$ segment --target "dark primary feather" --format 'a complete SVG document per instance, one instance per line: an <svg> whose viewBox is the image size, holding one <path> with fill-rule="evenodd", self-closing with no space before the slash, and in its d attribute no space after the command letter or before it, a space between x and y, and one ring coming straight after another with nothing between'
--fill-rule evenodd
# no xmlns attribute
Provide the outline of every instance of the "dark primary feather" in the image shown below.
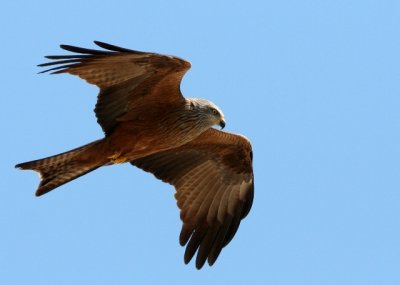
<svg viewBox="0 0 400 285"><path fill-rule="evenodd" d="M56 60L57 59L66 59L77 58L75 59L88 57L91 55L50 55L48 56L44 56L45 58L50 59ZM52 62L44 64L40 64L37 66L43 66L51 64L58 64L55 62Z"/></svg>
<svg viewBox="0 0 400 285"><path fill-rule="evenodd" d="M61 64L72 63L77 63L81 60L79 59L67 59L63 60L60 60L56 62L50 62L37 65L41 67L48 66L57 65ZM39 73L43 73L49 71L50 71L50 69L46 69L48 70L42 71Z"/></svg>
<svg viewBox="0 0 400 285"><path fill-rule="evenodd" d="M130 49L124 48L117 46L106 43L99 41L94 41L95 44L98 45L98 46L111 51L122 52L126 52L140 54L145 54L145 52L138 51Z"/></svg>
<svg viewBox="0 0 400 285"><path fill-rule="evenodd" d="M181 217L183 224L179 239L181 245L186 247L184 259L185 263L189 262L197 252L196 267L201 268L207 260L210 266L216 261L223 247L229 243L235 234L242 220L248 213L252 205L254 189L252 167L251 147L248 141L243 137L211 129L193 141L183 146L136 160L131 162L135 166L152 173L158 178L175 186L178 206L181 210Z"/></svg>
<svg viewBox="0 0 400 285"><path fill-rule="evenodd" d="M69 45L61 44L60 47L65 50L76 53L86 54L93 55L102 55L110 53L109 51L105 51L90 49L79 47Z"/></svg>
<svg viewBox="0 0 400 285"><path fill-rule="evenodd" d="M69 63L79 63L83 62L83 59L93 58L93 56L100 55L104 56L112 54L116 52L120 53L145 54L145 52L137 51L120 47L102 42L98 41L94 41L95 44L100 47L106 50L100 50L90 49L69 45L61 44L59 48L75 53L79 53L72 55L57 55L45 56L45 58L55 60L59 61L57 61L40 64L37 66L42 67L54 65L58 65L57 67L45 70L39 73L44 73L49 71L53 71L59 69L64 69L68 67L72 67L74 65L66 65L60 66L60 64ZM52 73L61 73L62 71L57 72ZM67 59L65 60L59 60L57 59Z"/></svg>

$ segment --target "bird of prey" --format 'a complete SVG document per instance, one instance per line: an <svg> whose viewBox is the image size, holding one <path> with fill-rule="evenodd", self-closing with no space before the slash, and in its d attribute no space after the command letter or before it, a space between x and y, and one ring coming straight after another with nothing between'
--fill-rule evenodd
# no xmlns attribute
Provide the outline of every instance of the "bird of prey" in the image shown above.
<svg viewBox="0 0 400 285"><path fill-rule="evenodd" d="M40 196L66 183L102 166L128 162L137 167L152 174L157 178L174 186L176 190L175 196L183 224L179 239L181 245L186 247L184 258L186 265L197 252L196 266L199 270L207 260L210 266L214 264L222 249L231 241L237 230L241 221L249 212L253 202L254 184L252 164L252 149L249 140L243 136L214 129L213 125L225 126L224 115L216 105L206 99L186 98L181 94L180 85L182 78L191 65L188 61L176 57L154 53L137 51L95 41L101 50L89 49L67 45L59 45L62 49L74 53L69 55L58 55L45 57L53 61L38 65L51 68L43 71L54 74L67 73L78 76L91 84L98 86L100 90L95 108L96 117L105 134L104 138L66 152L53 156L16 165L19 169L29 169L39 172L41 180L35 195Z"/></svg>

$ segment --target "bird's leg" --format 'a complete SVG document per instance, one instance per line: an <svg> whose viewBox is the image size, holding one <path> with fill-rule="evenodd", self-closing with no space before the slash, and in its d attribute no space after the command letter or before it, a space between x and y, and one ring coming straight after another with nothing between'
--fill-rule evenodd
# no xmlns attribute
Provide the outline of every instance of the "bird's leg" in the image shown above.
<svg viewBox="0 0 400 285"><path fill-rule="evenodd" d="M123 156L121 151L119 150L120 151L116 151L112 154L114 155L109 156L108 159L114 164L124 163L130 160L126 158L128 157L125 157Z"/></svg>

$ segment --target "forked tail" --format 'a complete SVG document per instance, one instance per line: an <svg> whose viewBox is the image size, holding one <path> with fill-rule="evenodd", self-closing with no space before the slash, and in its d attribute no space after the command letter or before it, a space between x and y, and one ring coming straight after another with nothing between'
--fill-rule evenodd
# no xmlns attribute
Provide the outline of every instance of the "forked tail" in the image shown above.
<svg viewBox="0 0 400 285"><path fill-rule="evenodd" d="M101 148L102 139L77 148L60 154L45 158L28 162L17 164L16 167L25 170L27 169L36 171L40 174L41 181L36 192L36 196L40 196L66 183L100 167L106 163L106 162L103 158L97 159L95 155L101 153Z"/></svg>

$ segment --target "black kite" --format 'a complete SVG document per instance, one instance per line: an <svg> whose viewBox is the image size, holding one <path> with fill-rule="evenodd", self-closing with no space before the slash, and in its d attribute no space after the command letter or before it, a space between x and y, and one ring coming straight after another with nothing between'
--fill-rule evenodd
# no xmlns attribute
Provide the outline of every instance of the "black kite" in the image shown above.
<svg viewBox="0 0 400 285"><path fill-rule="evenodd" d="M52 71L53 74L66 73L76 75L90 83L98 86L100 91L95 109L97 120L105 134L104 138L67 152L50 157L16 165L20 169L29 169L39 172L41 179L36 195L40 196L74 179L102 166L127 162L155 175L159 179L173 185L176 189L177 204L181 211L182 228L179 239L182 246L187 245L184 257L185 264L189 262L197 251L196 267L200 269L207 259L210 265L214 264L223 247L229 243L235 234L241 221L248 213L252 205L254 186L252 163L252 149L249 141L243 136L216 130L212 126L218 124L223 128L225 124L223 114L219 108L208 100L183 97L180 91L180 81L192 64L176 57L127 49L96 41L94 43L105 50L96 50L64 45L60 48L77 54L45 57L54 61L39 65L53 67L42 72Z"/></svg>

